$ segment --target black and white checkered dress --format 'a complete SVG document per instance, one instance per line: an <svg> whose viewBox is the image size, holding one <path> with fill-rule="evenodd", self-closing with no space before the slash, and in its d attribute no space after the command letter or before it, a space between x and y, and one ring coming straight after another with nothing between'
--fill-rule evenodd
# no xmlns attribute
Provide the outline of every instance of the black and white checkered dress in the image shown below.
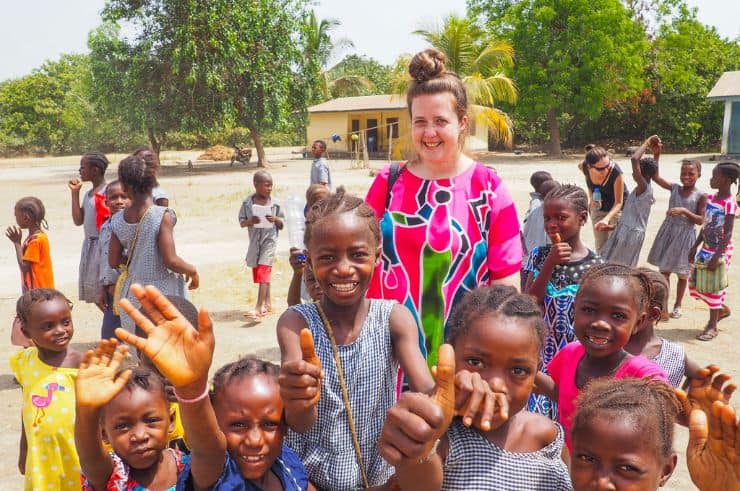
<svg viewBox="0 0 740 491"><path fill-rule="evenodd" d="M662 368L666 373L669 382L674 388L679 387L684 376L685 372L685 353L684 349L680 344L661 338L662 342L661 349L657 356L652 360Z"/></svg>
<svg viewBox="0 0 740 491"><path fill-rule="evenodd" d="M387 410L395 403L395 386L398 363L394 356L389 325L391 310L396 302L387 300L371 300L370 307L359 337L351 344L338 347L360 446L370 485L375 486L384 484L393 473L393 468L379 456L376 446ZM324 377L318 409L318 419L312 428L302 435L289 430L286 436L286 442L301 459L308 473L310 481L321 489L332 490L348 490L364 488L363 481L354 448L344 405L331 343L325 332L320 316L314 304L304 304L291 307L304 317L313 335L317 354L321 360Z"/></svg>
<svg viewBox="0 0 740 491"><path fill-rule="evenodd" d="M498 447L475 430L465 427L459 418L455 418L447 432L449 443L449 451L444 467L443 491L500 491L573 490L567 468L561 458L564 439L562 427L558 426L558 434L554 441L539 451L526 453L512 453Z"/></svg>

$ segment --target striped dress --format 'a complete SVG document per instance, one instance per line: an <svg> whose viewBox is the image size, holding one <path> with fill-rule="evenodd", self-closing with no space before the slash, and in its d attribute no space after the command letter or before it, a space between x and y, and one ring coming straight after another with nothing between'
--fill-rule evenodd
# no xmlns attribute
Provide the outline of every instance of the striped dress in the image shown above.
<svg viewBox="0 0 740 491"><path fill-rule="evenodd" d="M555 440L543 448L535 452L517 453L507 451L497 446L475 430L464 426L459 418L455 418L447 431L449 446L449 452L444 464L444 477L442 491L485 491L500 490L504 491L529 490L573 490L567 468L561 457L564 441L563 428L558 424L558 432Z"/></svg>
<svg viewBox="0 0 740 491"><path fill-rule="evenodd" d="M704 225L702 230L703 240L702 246L695 258L695 262L709 262L724 238L724 226L726 217L735 216L737 212L737 204L733 195L729 195L724 198L718 198L710 194L707 199L707 204L704 216ZM725 302L727 294L726 288L718 292L712 293L702 293L696 291L692 281L689 285L690 296L703 301L712 309L721 309ZM734 250L734 244L730 238L723 255L726 266L729 270Z"/></svg>
<svg viewBox="0 0 740 491"><path fill-rule="evenodd" d="M391 312L396 302L388 300L371 300L370 307L359 337L349 345L339 345L338 349L362 455L370 486L378 486L386 483L393 473L393 468L381 458L377 450L377 444L382 428L386 412L395 404L395 386L398 363L394 355L389 325ZM302 434L288 430L285 441L303 462L311 482L321 489L334 490L348 490L364 488L363 481L352 440L331 344L315 304L303 304L290 307L303 316L314 338L316 352L321 361L324 375L318 407L318 418L310 430Z"/></svg>

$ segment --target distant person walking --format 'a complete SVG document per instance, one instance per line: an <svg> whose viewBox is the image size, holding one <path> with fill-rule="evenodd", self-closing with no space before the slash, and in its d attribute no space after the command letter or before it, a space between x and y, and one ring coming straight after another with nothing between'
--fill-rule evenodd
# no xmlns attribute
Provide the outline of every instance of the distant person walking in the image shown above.
<svg viewBox="0 0 740 491"><path fill-rule="evenodd" d="M311 167L310 184L321 184L331 189L331 179L330 170L326 157L325 159L326 143L320 139L313 142L311 149L314 159Z"/></svg>

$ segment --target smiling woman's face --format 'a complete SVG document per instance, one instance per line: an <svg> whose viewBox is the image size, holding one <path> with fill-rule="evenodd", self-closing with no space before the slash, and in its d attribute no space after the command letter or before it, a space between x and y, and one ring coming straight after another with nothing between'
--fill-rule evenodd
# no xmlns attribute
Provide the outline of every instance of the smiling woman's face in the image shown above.
<svg viewBox="0 0 740 491"><path fill-rule="evenodd" d="M422 163L436 165L456 162L461 152L461 136L467 124L467 115L459 119L455 110L455 104L454 95L448 91L443 93L419 95L413 99L411 108L412 136L414 147Z"/></svg>

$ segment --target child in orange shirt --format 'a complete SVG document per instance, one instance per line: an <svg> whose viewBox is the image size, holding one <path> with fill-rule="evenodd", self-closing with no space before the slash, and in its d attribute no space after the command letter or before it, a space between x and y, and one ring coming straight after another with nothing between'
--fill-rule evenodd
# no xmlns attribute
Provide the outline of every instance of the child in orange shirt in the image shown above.
<svg viewBox="0 0 740 491"><path fill-rule="evenodd" d="M10 241L14 243L18 263L22 278L22 292L37 288L54 288L53 271L48 238L42 227L48 229L45 219L45 209L43 204L37 197L23 197L15 204L15 217L17 226L7 227L6 235ZM28 229L29 234L25 241L21 242L22 236L22 229Z"/></svg>

